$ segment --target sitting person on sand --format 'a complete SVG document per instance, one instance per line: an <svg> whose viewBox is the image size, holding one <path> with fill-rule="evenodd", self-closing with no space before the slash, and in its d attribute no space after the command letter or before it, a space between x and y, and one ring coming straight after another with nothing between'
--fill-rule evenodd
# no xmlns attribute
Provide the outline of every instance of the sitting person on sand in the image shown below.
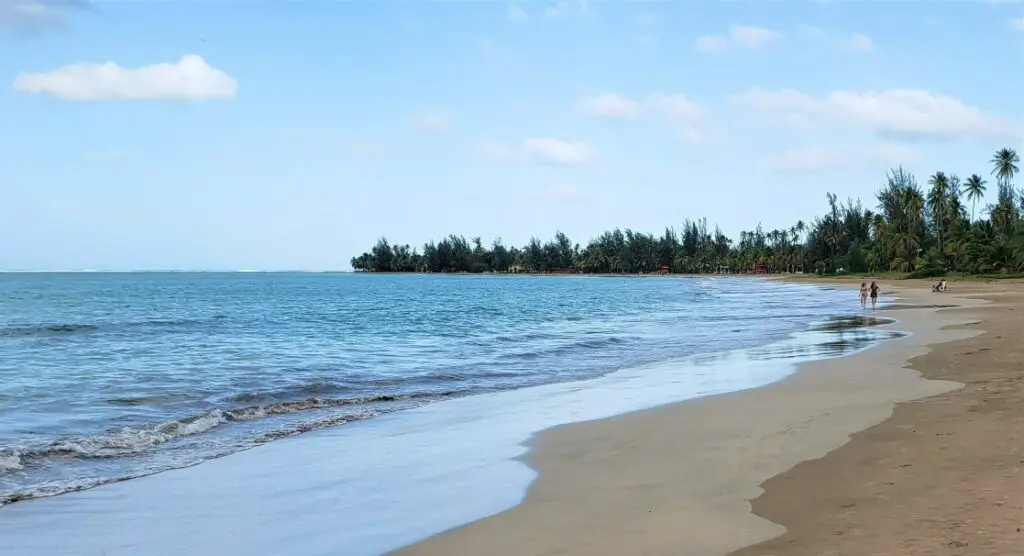
<svg viewBox="0 0 1024 556"><path fill-rule="evenodd" d="M859 296L861 308L864 309L866 308L867 300L869 294L869 290L866 282L862 282L860 289L860 296Z"/></svg>

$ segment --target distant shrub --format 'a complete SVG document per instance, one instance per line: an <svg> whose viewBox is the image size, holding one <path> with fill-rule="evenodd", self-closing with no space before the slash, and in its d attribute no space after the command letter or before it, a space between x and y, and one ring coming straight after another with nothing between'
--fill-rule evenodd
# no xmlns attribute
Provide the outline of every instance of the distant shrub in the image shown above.
<svg viewBox="0 0 1024 556"><path fill-rule="evenodd" d="M905 279L921 279L928 278L943 277L947 275L947 273L944 269L937 267L925 267L923 268L919 268L905 275Z"/></svg>

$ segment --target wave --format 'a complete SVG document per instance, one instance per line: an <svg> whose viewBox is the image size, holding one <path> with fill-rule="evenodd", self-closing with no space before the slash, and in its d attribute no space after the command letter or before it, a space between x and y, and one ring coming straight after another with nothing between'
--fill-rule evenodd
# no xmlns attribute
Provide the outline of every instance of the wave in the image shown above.
<svg viewBox="0 0 1024 556"><path fill-rule="evenodd" d="M187 467L246 448L245 446L234 449L223 449L217 453L200 456L187 462L174 464L169 463L158 467L143 467L130 472L110 477L89 477L70 480L46 482L28 486L22 490L0 495L0 507L17 502L91 489L98 486L137 478L176 468ZM249 447L323 428L341 425L350 422L374 417L382 413L381 411L361 411L352 413L317 419L290 425L264 433L249 440ZM59 446L55 444L48 450L32 453L24 453L13 450L0 450L0 476L7 472L22 470L27 462L33 459L68 453L63 451L72 445L64 443ZM192 423L203 423L212 429L217 419L204 418L192 420ZM102 436L86 440L109 446L112 437L108 437L104 441ZM200 431L201 425L193 427L192 431ZM84 448L83 444L77 444L76 449ZM121 440L113 440L112 444L118 444ZM70 455L83 455L71 451ZM128 435L122 438L127 438L134 435Z"/></svg>
<svg viewBox="0 0 1024 556"><path fill-rule="evenodd" d="M627 340L618 336L610 336L605 338L580 340L566 344L553 346L548 348L514 352L503 355L500 359L538 359L547 356L558 355L581 349L586 350L590 350L606 348L626 344Z"/></svg>
<svg viewBox="0 0 1024 556"><path fill-rule="evenodd" d="M91 333L104 330L144 327L172 327L205 324L225 320L229 317L222 315L216 315L206 319L156 319L118 323L51 323L20 325L12 325L0 328L0 337L29 337L71 335Z"/></svg>
<svg viewBox="0 0 1024 556"><path fill-rule="evenodd" d="M25 490L2 495L0 495L0 507L17 502L59 495L94 488L101 485L124 481L146 475L144 473L102 478L87 478L61 482L44 483Z"/></svg>
<svg viewBox="0 0 1024 556"><path fill-rule="evenodd" d="M202 414L181 419L162 422L151 426L135 428L126 427L100 435L54 441L43 449L21 454L21 462L36 457L68 457L94 459L107 459L136 455L156 446L164 444L180 438L198 435L232 422L250 421L277 415L282 415L312 410L330 409L354 405L367 405L415 399L416 395L395 396L383 395L355 398L318 398L244 407L235 409L213 409Z"/></svg>
<svg viewBox="0 0 1024 556"><path fill-rule="evenodd" d="M382 395L351 398L312 398L227 409L219 408L181 419L165 421L154 425L135 428L127 427L110 431L101 435L56 440L45 446L34 450L0 449L0 476L21 470L33 460L48 458L111 459L139 455L152 448L181 438L195 436L233 422L251 421L272 416L291 414L314 410L334 409L349 406L371 406L430 397L439 398L454 395L454 391L435 393L417 393L402 395ZM254 439L255 443L283 437L339 424L389 411L386 407L375 410L367 410L321 418L290 425L287 429L272 431ZM271 397L284 394L271 392L247 395L251 397ZM249 399L244 395L238 395L238 399Z"/></svg>
<svg viewBox="0 0 1024 556"><path fill-rule="evenodd" d="M0 476L10 472L22 470L24 466L22 460L22 453L16 450L0 450Z"/></svg>

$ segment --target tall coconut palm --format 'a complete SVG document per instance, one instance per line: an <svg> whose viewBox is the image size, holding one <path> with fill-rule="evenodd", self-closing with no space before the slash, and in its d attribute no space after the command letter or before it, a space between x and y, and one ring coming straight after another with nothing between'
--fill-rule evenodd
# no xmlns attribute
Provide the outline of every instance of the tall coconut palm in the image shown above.
<svg viewBox="0 0 1024 556"><path fill-rule="evenodd" d="M798 236L804 233L807 227L805 222L803 220L799 220L794 224L794 229Z"/></svg>
<svg viewBox="0 0 1024 556"><path fill-rule="evenodd" d="M928 194L927 203L931 211L933 223L937 232L938 246L940 258L944 252L943 234L944 230L947 211L948 198L948 180L946 176L943 172L937 172L929 179L929 183L932 187Z"/></svg>
<svg viewBox="0 0 1024 556"><path fill-rule="evenodd" d="M971 220L974 222L976 202L983 197L986 190L986 181L980 176L976 174L972 174L963 184L961 192L972 202Z"/></svg>
<svg viewBox="0 0 1024 556"><path fill-rule="evenodd" d="M1011 183L1014 177L1020 171L1018 166L1020 159L1015 150L1004 147L995 153L991 161L993 166L992 175L996 177L999 182L1003 184L1007 184Z"/></svg>
<svg viewBox="0 0 1024 556"><path fill-rule="evenodd" d="M907 249L907 265L908 271L913 270L913 262L916 258L911 246L915 248L920 247L920 238L917 233L922 216L925 203L920 190L915 186L907 186L900 191L900 203L904 220L905 220L901 237L897 241Z"/></svg>

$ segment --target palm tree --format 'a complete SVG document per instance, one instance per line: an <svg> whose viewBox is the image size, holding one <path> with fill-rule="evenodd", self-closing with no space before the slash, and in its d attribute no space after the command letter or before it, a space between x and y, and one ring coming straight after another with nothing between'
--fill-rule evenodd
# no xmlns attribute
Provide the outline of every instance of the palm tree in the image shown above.
<svg viewBox="0 0 1024 556"><path fill-rule="evenodd" d="M986 189L986 182L983 178L976 174L973 174L964 182L962 191L972 202L972 209L971 218L974 222L976 201L984 196Z"/></svg>
<svg viewBox="0 0 1024 556"><path fill-rule="evenodd" d="M1020 161L1019 157L1015 150L1004 147L995 153L991 161L993 165L992 175L994 175L1000 183L1009 184L1017 173L1019 173L1019 168L1017 165Z"/></svg>
<svg viewBox="0 0 1024 556"><path fill-rule="evenodd" d="M915 186L908 186L901 189L900 200L904 222L902 233L896 241L907 249L907 271L913 270L913 262L916 258L911 247L919 247L920 240L916 232L924 209L924 200L920 190Z"/></svg>
<svg viewBox="0 0 1024 556"><path fill-rule="evenodd" d="M947 210L948 181L946 175L942 172L936 172L929 180L929 184L933 187L929 193L927 201L932 214L932 218L937 232L938 246L940 256L940 260L943 259L944 248L943 235L944 222Z"/></svg>
<svg viewBox="0 0 1024 556"><path fill-rule="evenodd" d="M1002 236L1007 236L1012 232L1015 222L1014 207L1003 203L993 206L990 215L990 221L997 232Z"/></svg>

